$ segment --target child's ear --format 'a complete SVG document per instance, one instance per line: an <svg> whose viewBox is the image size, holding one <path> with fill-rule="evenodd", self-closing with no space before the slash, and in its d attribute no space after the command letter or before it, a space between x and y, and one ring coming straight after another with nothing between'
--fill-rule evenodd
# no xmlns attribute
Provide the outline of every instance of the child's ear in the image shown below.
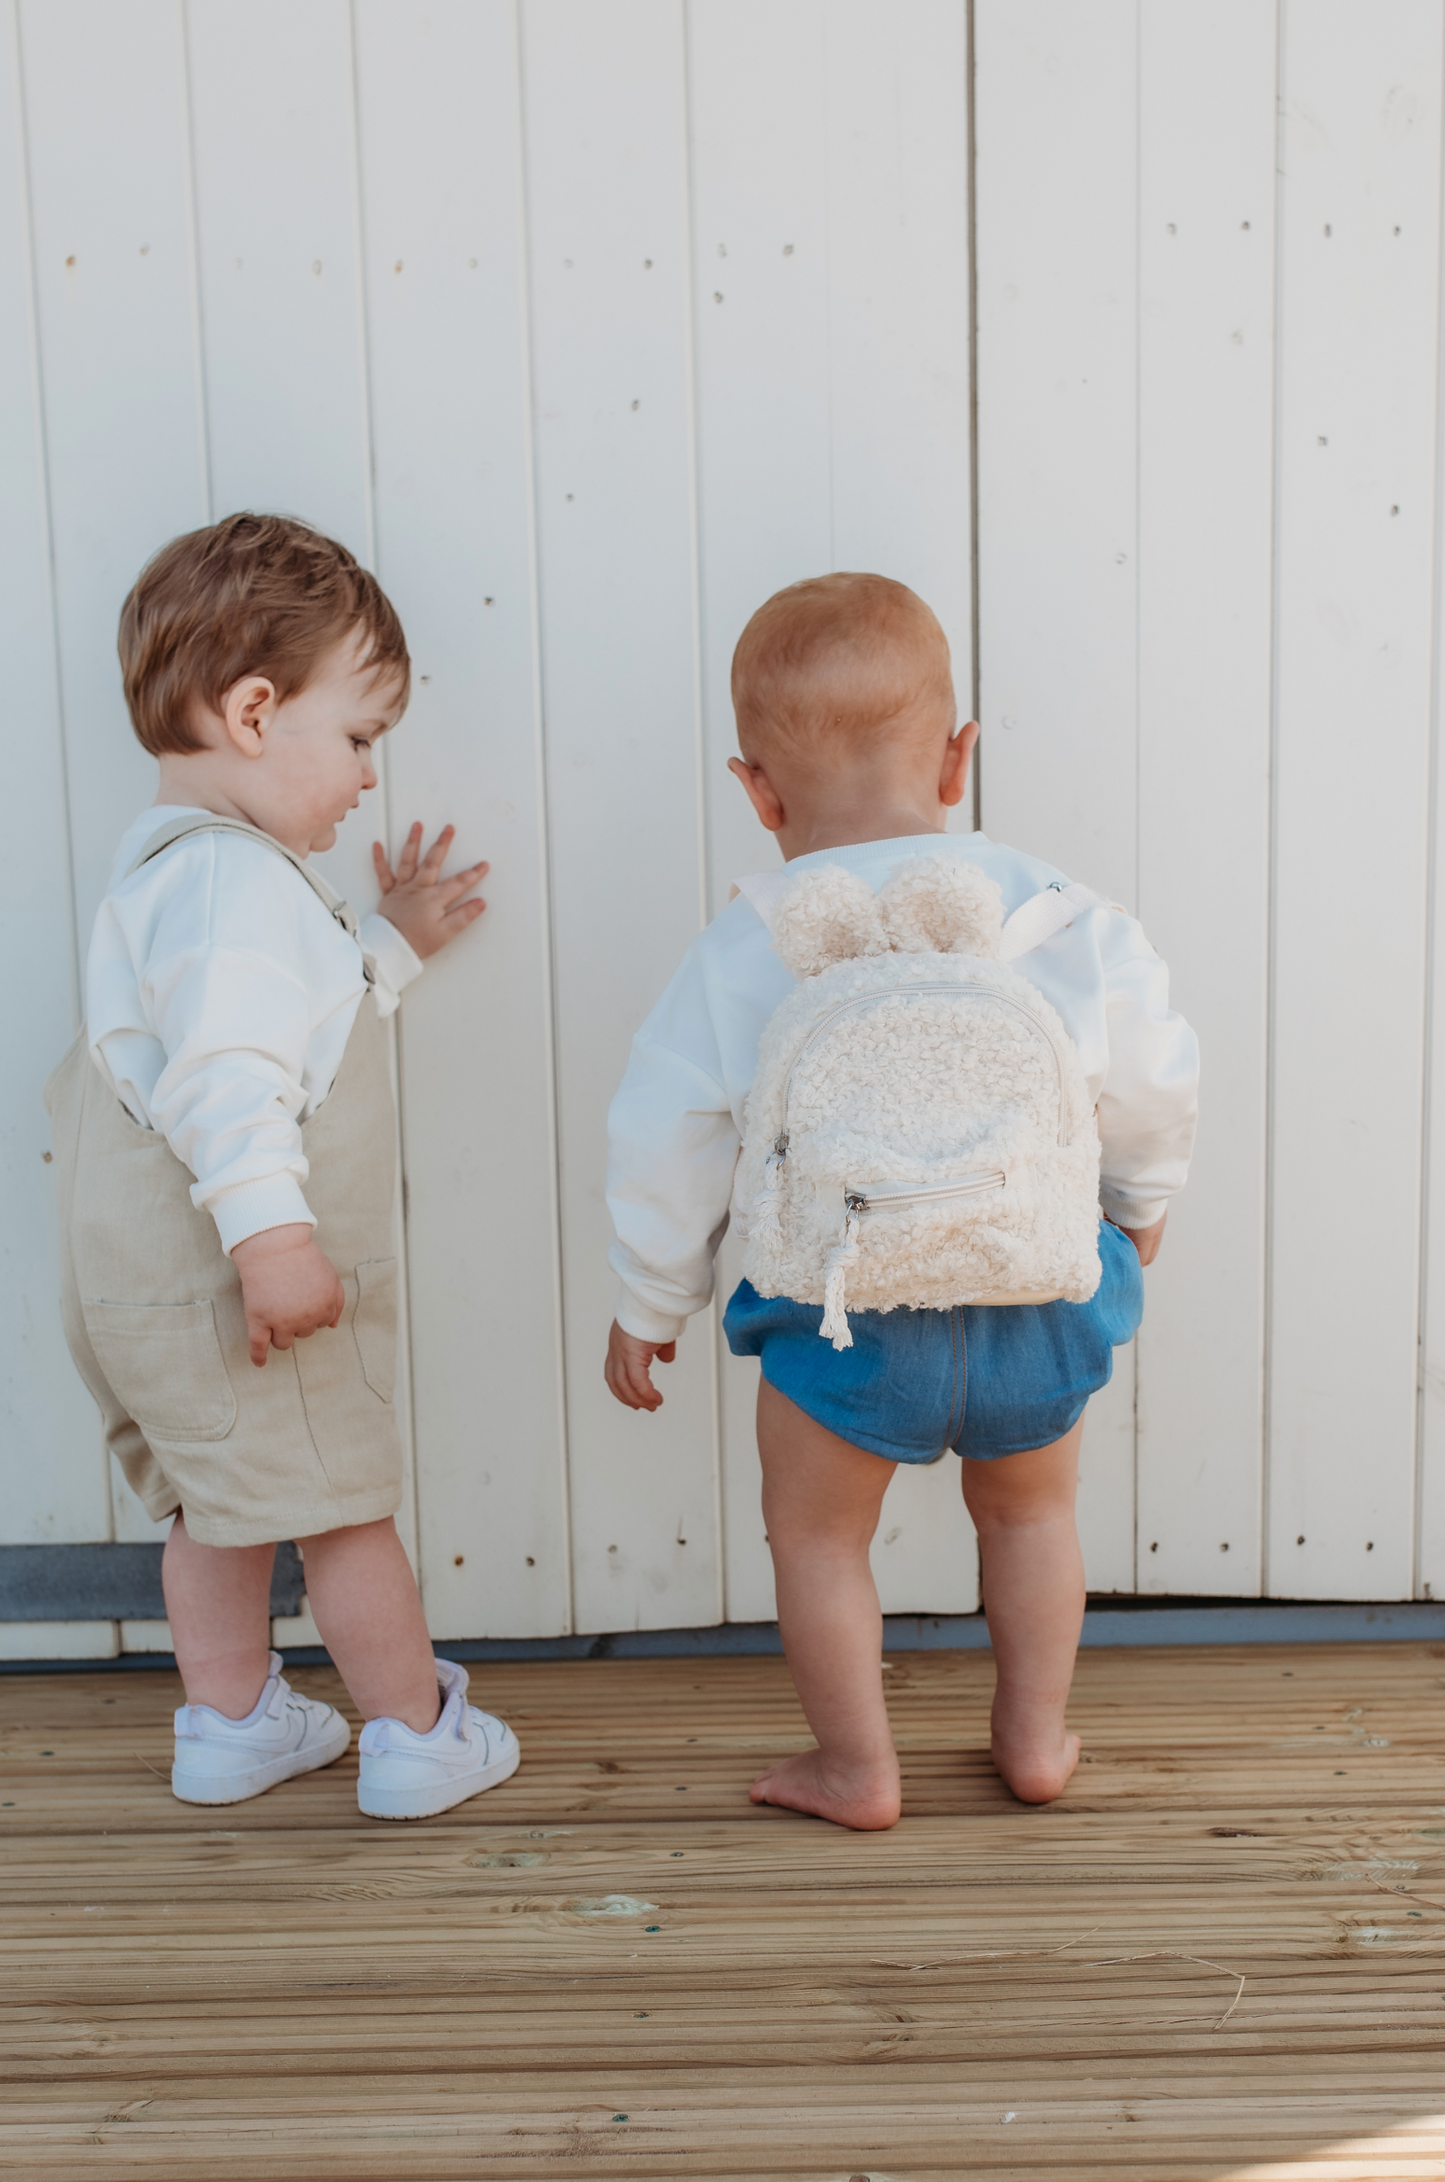
<svg viewBox="0 0 1445 2182"><path fill-rule="evenodd" d="M737 757L728 760L728 768L741 783L760 821L767 830L776 834L785 822L784 807L761 765L750 764Z"/></svg>
<svg viewBox="0 0 1445 2182"><path fill-rule="evenodd" d="M843 867L829 864L803 874L784 896L772 919L773 948L788 968L800 979L815 975L836 962L885 953L890 948L878 897L862 878Z"/></svg>
<svg viewBox="0 0 1445 2182"><path fill-rule="evenodd" d="M226 740L245 757L254 758L261 756L268 730L278 708L275 686L268 678L249 674L235 683L225 693L221 701L220 712Z"/></svg>
<svg viewBox="0 0 1445 2182"><path fill-rule="evenodd" d="M970 762L981 731L977 722L971 721L959 727L946 745L939 783L939 800L947 807L954 807L962 800L967 781Z"/></svg>
<svg viewBox="0 0 1445 2182"><path fill-rule="evenodd" d="M878 898L884 925L895 950L912 953L955 953L989 957L997 954L1003 919L1002 897L997 884L976 866L943 855L911 859L897 868Z"/></svg>

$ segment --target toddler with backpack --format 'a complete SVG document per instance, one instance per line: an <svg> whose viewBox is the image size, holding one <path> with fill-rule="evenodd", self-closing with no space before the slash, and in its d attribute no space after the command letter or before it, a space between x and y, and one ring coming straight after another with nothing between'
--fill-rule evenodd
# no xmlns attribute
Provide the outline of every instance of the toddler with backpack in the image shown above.
<svg viewBox="0 0 1445 2182"><path fill-rule="evenodd" d="M1083 1411L1142 1317L1142 1278L1187 1172L1196 1118L1197 1044L1169 1004L1167 970L1131 916L1036 860L984 837L943 831L963 793L978 726L958 727L947 642L932 612L905 586L874 575L836 574L792 585L762 606L740 638L731 674L741 756L730 763L786 864L740 881L638 1033L610 1118L609 1196L620 1297L605 1370L613 1395L634 1410L660 1406L650 1366L671 1361L687 1319L711 1299L715 1250L731 1219L745 1240L744 1276L723 1318L731 1350L761 1359L757 1430L782 1642L817 1747L771 1765L750 1795L859 1828L890 1827L900 1814L899 1768L883 1702L880 1609L868 1552L894 1465L957 1453L981 1554L983 1599L997 1666L991 1746L1001 1776L1020 1800L1042 1804L1062 1792L1079 1758L1064 1718L1085 1601L1075 1510Z"/></svg>

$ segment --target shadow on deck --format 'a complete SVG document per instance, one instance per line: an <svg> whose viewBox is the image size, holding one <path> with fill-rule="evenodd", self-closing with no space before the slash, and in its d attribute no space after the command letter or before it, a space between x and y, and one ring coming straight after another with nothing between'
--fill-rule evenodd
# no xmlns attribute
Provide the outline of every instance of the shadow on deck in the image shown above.
<svg viewBox="0 0 1445 2182"><path fill-rule="evenodd" d="M517 1727L525 1765L505 1786L433 1822L390 1828L356 1814L354 1759L219 1813L179 1805L167 1786L173 1674L8 1677L0 1685L6 2038L0 2168L26 2177L225 2182L414 2182L803 2177L809 2182L934 2182L1048 2176L1063 2182L1308 2182L1445 2174L1445 1644L1368 1644L1084 1652L1073 1707L1088 1754L1065 1799L1044 1812L1014 1804L987 1763L988 1654L895 1654L886 1675L905 1774L905 1819L891 1835L858 1836L746 1803L751 1773L804 1735L783 1662L767 1658L505 1664L474 1669L473 1693ZM329 1669L296 1669L296 1686L339 1700Z"/></svg>

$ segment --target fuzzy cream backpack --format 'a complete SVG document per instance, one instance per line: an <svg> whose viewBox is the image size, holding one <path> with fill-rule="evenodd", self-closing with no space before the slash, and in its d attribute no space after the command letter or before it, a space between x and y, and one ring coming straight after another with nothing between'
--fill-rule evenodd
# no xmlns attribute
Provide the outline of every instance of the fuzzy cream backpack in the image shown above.
<svg viewBox="0 0 1445 2182"><path fill-rule="evenodd" d="M1101 899L1082 886L1054 887L1028 901L1004 924L999 887L976 866L938 854L904 861L879 893L842 865L813 867L785 890L771 919L774 950L800 981L766 1026L749 1100L735 1196L747 1235L743 1271L758 1292L825 1306L819 1331L838 1349L852 1346L846 1311L1087 1300L1098 1286L1099 1138L1077 1051L1054 1008L1007 961L1041 943Z"/></svg>

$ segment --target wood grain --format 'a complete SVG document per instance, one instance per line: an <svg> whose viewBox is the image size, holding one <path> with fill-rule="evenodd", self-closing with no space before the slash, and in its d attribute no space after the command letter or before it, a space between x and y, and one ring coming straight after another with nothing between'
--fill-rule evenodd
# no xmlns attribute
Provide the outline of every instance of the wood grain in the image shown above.
<svg viewBox="0 0 1445 2182"><path fill-rule="evenodd" d="M759 1762L806 1739L782 1661L563 1662L478 1669L475 1693L517 1724L526 1755L514 1781L436 1822L388 1831L355 1813L355 1757L246 1805L210 1812L175 1803L165 1782L175 1678L156 1673L13 1677L0 1684L6 2030L0 2057L0 2164L30 2176L425 2182L471 2177L903 2178L1057 2175L1071 2182L1298 2182L1434 2174L1445 2154L1439 2063L1445 1935L1445 1645L1368 1645L1083 1654L1074 1707L1087 1758L1068 1796L1043 1812L1013 1803L985 1756L991 1666L985 1654L898 1654L885 1673L905 1774L905 1819L891 1835L853 1835L745 1801ZM296 1684L345 1702L329 1670L308 1670Z"/></svg>

